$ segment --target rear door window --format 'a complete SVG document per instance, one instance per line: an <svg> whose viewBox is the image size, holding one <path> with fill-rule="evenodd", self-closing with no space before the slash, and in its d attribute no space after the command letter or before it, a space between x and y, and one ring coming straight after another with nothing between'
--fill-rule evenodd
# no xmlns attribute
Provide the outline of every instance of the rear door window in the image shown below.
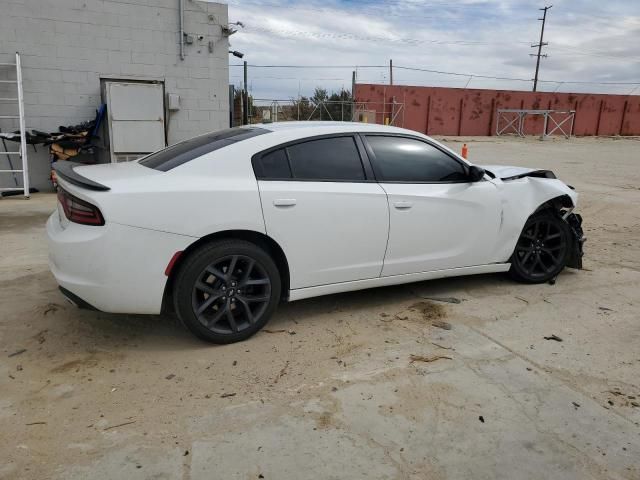
<svg viewBox="0 0 640 480"><path fill-rule="evenodd" d="M269 130L258 128L244 128L236 127L206 134L175 144L164 149L151 154L139 161L140 164L150 168L162 171L167 171L201 156L232 144L269 132Z"/></svg>
<svg viewBox="0 0 640 480"><path fill-rule="evenodd" d="M272 151L263 155L255 165L257 178L270 180L287 179L313 181L365 181L365 175L360 155L353 136L342 136L340 137L322 138L301 142Z"/></svg>
<svg viewBox="0 0 640 480"><path fill-rule="evenodd" d="M325 138L292 145L286 148L288 155L293 177L297 179L327 181L363 181L365 176L359 153L353 137L349 136Z"/></svg>

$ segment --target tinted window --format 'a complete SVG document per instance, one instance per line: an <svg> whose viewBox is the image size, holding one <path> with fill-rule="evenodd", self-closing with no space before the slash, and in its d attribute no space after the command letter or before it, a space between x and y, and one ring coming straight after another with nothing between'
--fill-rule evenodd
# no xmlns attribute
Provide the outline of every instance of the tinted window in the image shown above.
<svg viewBox="0 0 640 480"><path fill-rule="evenodd" d="M259 128L242 128L236 127L215 132L199 136L176 144L154 153L142 159L139 163L147 167L162 171L167 171L201 156L224 147L249 138L270 132L268 130Z"/></svg>
<svg viewBox="0 0 640 480"><path fill-rule="evenodd" d="M283 178L291 178L291 173L286 154L284 149L279 149L262 156L261 160L262 170L262 178L280 179Z"/></svg>
<svg viewBox="0 0 640 480"><path fill-rule="evenodd" d="M366 179L357 147L352 137L337 137L309 141L287 147L291 167L294 178L305 179L330 180L352 180L357 181Z"/></svg>
<svg viewBox="0 0 640 480"><path fill-rule="evenodd" d="M424 182L455 181L463 181L468 180L462 164L438 149L424 142L418 140L400 137L367 136L367 140L372 149L375 156L375 164L376 170L382 181Z"/></svg>

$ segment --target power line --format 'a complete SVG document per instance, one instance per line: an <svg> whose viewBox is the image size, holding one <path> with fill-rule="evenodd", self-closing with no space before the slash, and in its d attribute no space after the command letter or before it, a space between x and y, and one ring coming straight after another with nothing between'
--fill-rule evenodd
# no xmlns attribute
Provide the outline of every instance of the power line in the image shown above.
<svg viewBox="0 0 640 480"><path fill-rule="evenodd" d="M537 88L540 63L541 57L547 57L547 55L541 53L542 47L548 45L548 42L543 42L543 38L546 19L547 12L552 6L553 5L546 6L538 10L543 11L543 17L538 19L542 21L541 27L540 38L539 43L531 46L533 48L538 48L538 51L536 55L531 54L531 56L537 56L533 88L533 92L536 92Z"/></svg>
<svg viewBox="0 0 640 480"><path fill-rule="evenodd" d="M519 81L529 82L532 80L530 79L507 77L491 76L457 72L451 72L436 70L428 69L424 69L413 67L395 66L394 68L413 71L427 72L430 73L458 76L480 78L500 80Z"/></svg>
<svg viewBox="0 0 640 480"><path fill-rule="evenodd" d="M414 46L425 44L475 47L479 46L504 45L504 42L488 41L456 40L420 39L407 37L395 38L382 37L378 36L374 37L358 35L346 32L332 32L328 31L314 32L303 30L277 30L264 27L253 27L249 26L244 30L248 33L263 33L268 35L272 35L292 38L299 37L325 39L348 40L355 40L371 42L394 43L401 43L405 45ZM559 45L554 44L552 48L562 49L572 51L577 55L624 60L639 60L640 57L625 55L617 55L605 52L601 52L590 50L585 50L575 47ZM540 57L546 57L546 54L540 54L541 47L538 43L530 46L539 48ZM529 42L522 41L512 42L512 44L530 45ZM543 42L541 46L547 46L548 42ZM535 53L530 55L538 57Z"/></svg>
<svg viewBox="0 0 640 480"><path fill-rule="evenodd" d="M336 68L358 69L363 68L388 68L388 65L266 65L248 64L249 67L256 68L278 68L301 69L308 69L321 68L325 69ZM242 64L231 64L230 67L242 67Z"/></svg>
<svg viewBox="0 0 640 480"><path fill-rule="evenodd" d="M270 64L266 65L252 64L248 64L248 67L255 68L272 68L295 69L349 69L353 70L362 69L388 69L388 65L282 65ZM526 82L531 82L532 79L513 77L483 75L466 72L455 72L431 69L394 65L393 69L400 69L405 70L455 76L480 78L487 79ZM593 81L549 80L540 80L539 78L538 83L555 83L576 84L599 85L640 85L640 82ZM231 64L230 67L243 67L243 64Z"/></svg>

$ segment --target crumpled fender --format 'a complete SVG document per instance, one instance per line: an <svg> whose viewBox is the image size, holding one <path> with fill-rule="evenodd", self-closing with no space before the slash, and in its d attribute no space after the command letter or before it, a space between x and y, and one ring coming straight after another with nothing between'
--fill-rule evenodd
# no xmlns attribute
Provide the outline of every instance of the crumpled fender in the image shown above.
<svg viewBox="0 0 640 480"><path fill-rule="evenodd" d="M504 181L499 178L489 180L496 186L500 194L502 206L502 215L498 241L496 243L495 257L497 262L505 262L509 260L515 248L516 243L528 218L543 205L553 199L565 196L570 199L571 207L576 207L578 194L563 182L557 179L542 178L525 176L521 178Z"/></svg>
<svg viewBox="0 0 640 480"><path fill-rule="evenodd" d="M482 168L492 176L495 178L499 178L503 180L513 180L525 177L534 177L554 179L557 178L552 171L543 169L534 169L525 167L494 165L483 165Z"/></svg>

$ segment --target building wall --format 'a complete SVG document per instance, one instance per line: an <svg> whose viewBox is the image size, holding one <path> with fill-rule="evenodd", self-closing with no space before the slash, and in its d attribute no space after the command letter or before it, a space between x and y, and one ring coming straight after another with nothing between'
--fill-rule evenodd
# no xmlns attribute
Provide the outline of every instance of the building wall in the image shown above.
<svg viewBox="0 0 640 480"><path fill-rule="evenodd" d="M164 81L166 93L180 94L181 109L168 115L168 144L209 131L225 128L229 125L228 77L228 41L220 29L228 23L227 5L185 0L184 31L193 36L194 44L185 46L185 59L181 61L179 53L179 0L0 0L0 62L13 61L15 51L20 51L22 59L27 130L57 131L59 125L72 125L93 119L101 102L100 77ZM49 189L49 159L46 147L38 146L38 154L28 147L31 185L40 189ZM0 119L0 127L4 132L17 129L17 121ZM0 103L0 115L13 111L16 107ZM13 182L9 175L1 174L0 185L7 186ZM8 96L10 89L6 84L0 84L0 97ZM0 67L0 78L14 78L5 67ZM6 168L6 158L0 154L0 169ZM213 52L209 52L209 41L213 41Z"/></svg>
<svg viewBox="0 0 640 480"><path fill-rule="evenodd" d="M366 102L365 109L375 113L375 123L382 123L397 113L394 124L430 135L495 135L497 109L535 109L576 110L572 134L579 136L592 135L640 135L640 95L581 94L494 90L364 84L357 84L355 90L356 102ZM540 135L544 129L542 116L528 117L525 122L525 134ZM404 104L402 110L392 103ZM372 112L369 121L374 121Z"/></svg>

